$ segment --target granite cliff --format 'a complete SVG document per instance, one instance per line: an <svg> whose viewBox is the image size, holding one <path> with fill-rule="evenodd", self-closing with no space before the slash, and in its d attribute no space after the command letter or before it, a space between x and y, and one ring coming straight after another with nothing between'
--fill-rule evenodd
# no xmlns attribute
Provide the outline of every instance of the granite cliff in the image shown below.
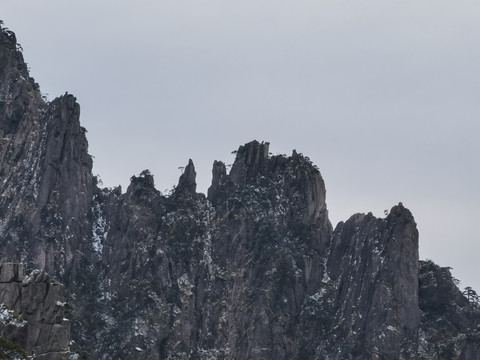
<svg viewBox="0 0 480 360"><path fill-rule="evenodd" d="M231 171L220 161L213 163L212 182L207 195L196 192L196 169L190 159L171 195L158 192L149 170L133 177L125 192L120 188L100 188L93 173L85 132L79 123L80 107L73 95L67 94L47 103L29 74L14 34L2 26L0 33L0 259L4 263L22 263L36 274L47 272L64 284L56 287L72 306L70 321L63 321L63 308L45 304L50 315L41 319L59 330L39 338L23 328L1 336L40 359L38 355L64 349L64 359L133 359L480 359L480 312L476 303L472 303L459 291L448 269L418 259L418 234L412 213L401 204L394 206L386 218L377 218L370 214L357 214L333 228L328 218L325 184L319 171L303 154L269 156L269 143L254 141L239 147ZM25 288L20 275L1 293L4 299L15 299L15 289L21 288L21 304L42 308L34 294ZM21 319L26 310L10 300ZM50 284L49 280L32 283Z"/></svg>

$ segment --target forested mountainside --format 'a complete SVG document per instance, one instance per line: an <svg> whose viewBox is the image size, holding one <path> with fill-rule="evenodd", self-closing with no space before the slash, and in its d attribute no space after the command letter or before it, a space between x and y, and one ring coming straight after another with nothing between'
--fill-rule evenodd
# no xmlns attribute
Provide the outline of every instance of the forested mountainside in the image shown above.
<svg viewBox="0 0 480 360"><path fill-rule="evenodd" d="M462 295L448 269L418 259L418 232L412 213L401 204L395 205L384 219L359 213L332 229L325 200L325 185L319 170L302 154L270 156L267 142L253 141L239 147L230 172L222 162L214 161L212 182L207 195L196 192L196 171L191 159L171 194L163 194L155 188L153 176L147 170L132 178L127 190L101 188L92 170L85 129L80 126L80 107L73 95L65 94L48 103L42 96L38 86L30 76L14 34L3 26L0 31L0 245L1 249L0 296L0 357L10 359L26 357L14 344L22 347L35 359L299 359L480 359L480 313L477 303ZM52 295L51 301L39 302L37 293ZM13 263L22 263L29 277ZM45 334L43 325L56 330ZM49 316L36 317L39 311Z"/></svg>

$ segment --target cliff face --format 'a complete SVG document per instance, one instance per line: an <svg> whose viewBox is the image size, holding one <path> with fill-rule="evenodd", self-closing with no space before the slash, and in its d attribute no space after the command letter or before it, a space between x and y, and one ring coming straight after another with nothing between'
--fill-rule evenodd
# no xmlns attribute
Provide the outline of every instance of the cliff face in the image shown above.
<svg viewBox="0 0 480 360"><path fill-rule="evenodd" d="M418 235L415 222L410 212L400 204L392 208L386 219L377 219L371 215L357 214L344 223L340 223L335 230L329 255L328 274L333 284L333 295L330 299L334 313L333 318L333 333L332 342L343 350L341 358L347 358L347 354L355 357L367 355L366 358L416 358L416 346L415 342L420 322L420 316L418 304Z"/></svg>
<svg viewBox="0 0 480 360"><path fill-rule="evenodd" d="M447 270L418 260L418 235L413 215L401 204L394 206L386 218L379 219L370 214L356 214L333 230L328 217L325 186L319 170L302 154L270 156L268 143L254 141L239 147L230 173L222 162L214 162L212 183L207 196L196 192L195 167L190 159L173 193L166 195L155 189L153 176L147 171L132 177L128 190L99 188L91 173L92 163L84 131L79 122L79 107L73 96L67 94L49 103L44 101L34 81L30 78L13 34L2 28L0 35L0 244L2 261L22 261L29 268L46 270L65 283L66 296L72 305L72 337L77 347L86 349L97 359L473 359L480 353L480 339L476 331L480 311L459 292ZM52 352L54 334L33 336L34 330L10 337L31 352ZM33 306L35 295L25 291L19 280L9 280L13 285L2 294L17 305L15 287L23 289L22 302ZM57 337L67 340L69 330L62 326ZM55 312L62 309L47 306L51 318L59 319ZM49 282L32 282L37 287L42 287L55 288Z"/></svg>
<svg viewBox="0 0 480 360"><path fill-rule="evenodd" d="M1 139L0 152L0 231L0 243L3 259L26 262L33 267L38 267L64 278L75 271L75 252L86 250L80 248L86 243L75 239L86 239L91 237L90 223L92 198L95 187L94 179L91 173L92 161L87 152L87 143L84 129L80 127L79 120L80 108L72 95L65 95L49 103L45 103L34 80L30 78L21 53L17 48L14 34L3 28L0 34L0 130Z"/></svg>

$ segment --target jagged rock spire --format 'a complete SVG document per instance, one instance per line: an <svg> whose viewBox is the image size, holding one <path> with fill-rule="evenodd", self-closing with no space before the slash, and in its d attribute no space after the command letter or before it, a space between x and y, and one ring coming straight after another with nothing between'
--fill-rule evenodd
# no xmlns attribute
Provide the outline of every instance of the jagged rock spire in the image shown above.
<svg viewBox="0 0 480 360"><path fill-rule="evenodd" d="M177 193L196 195L196 186L197 188L196 179L196 174L195 167L193 162L190 158L188 164L185 168L184 171L180 177L176 190Z"/></svg>
<svg viewBox="0 0 480 360"><path fill-rule="evenodd" d="M214 204L218 203L225 195L225 190L224 186L227 179L226 168L225 164L220 161L214 161L212 172L212 183L208 190L208 199Z"/></svg>

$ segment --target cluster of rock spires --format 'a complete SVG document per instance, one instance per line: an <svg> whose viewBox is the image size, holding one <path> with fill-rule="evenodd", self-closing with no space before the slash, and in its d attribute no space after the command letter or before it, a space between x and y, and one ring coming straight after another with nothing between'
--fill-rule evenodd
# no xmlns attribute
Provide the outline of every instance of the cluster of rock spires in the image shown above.
<svg viewBox="0 0 480 360"><path fill-rule="evenodd" d="M85 132L79 121L80 109L74 97L68 94L46 103L29 73L13 33L2 26L0 36L0 259L3 264L0 270L0 358L25 359L19 345L34 359L299 359L480 359L480 312L477 305L468 301L459 291L448 269L418 259L418 235L413 215L401 204L394 206L386 218L377 218L370 214L358 214L332 228L326 207L324 182L317 168L302 154L269 156L268 143L253 141L239 148L229 174L221 161L213 164L213 180L207 196L196 192L194 163L190 160L173 192L167 196L155 189L153 176L147 171L132 177L128 190L100 188L93 173ZM21 262L26 269L35 269L23 278L23 267L12 264ZM63 284L56 283L45 271Z"/></svg>

